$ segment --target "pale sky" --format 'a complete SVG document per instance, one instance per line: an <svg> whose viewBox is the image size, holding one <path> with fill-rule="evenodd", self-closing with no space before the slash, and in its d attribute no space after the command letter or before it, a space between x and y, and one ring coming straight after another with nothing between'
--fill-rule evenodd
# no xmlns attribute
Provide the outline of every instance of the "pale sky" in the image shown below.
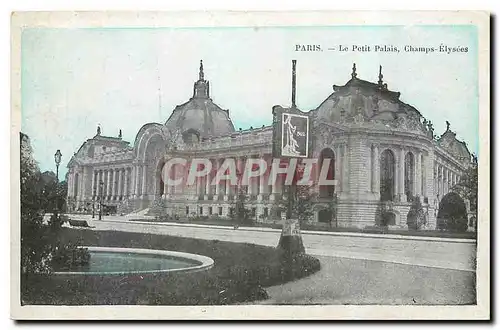
<svg viewBox="0 0 500 330"><path fill-rule="evenodd" d="M332 93L332 84L343 85L350 79L352 63L356 62L358 78L374 82L378 81L378 67L382 64L384 79L390 90L401 92L401 100L415 107L434 124L436 135L444 132L447 119L460 140L465 140L471 152L478 153L478 123L477 30L472 26L358 26L320 27L155 29L151 28L25 29L22 38L22 131L30 136L35 156L42 171L55 169L53 154L60 148L63 155L59 178L65 176L67 163L85 140L95 135L97 124L101 125L103 135L116 137L122 128L124 139L132 143L140 127L149 122L165 123L176 105L184 103L192 96L193 84L198 78L199 59L203 59L206 79L210 80L211 98L224 109L228 109L236 129L271 125L273 104L290 105L291 59L297 59L297 106L304 111L314 109ZM401 53L353 52L327 51L332 47L338 48L340 44L348 46L357 45L394 45L400 47ZM468 47L468 53L405 53L403 46L438 47L442 44ZM322 52L295 52L296 44L314 44L322 46Z"/></svg>

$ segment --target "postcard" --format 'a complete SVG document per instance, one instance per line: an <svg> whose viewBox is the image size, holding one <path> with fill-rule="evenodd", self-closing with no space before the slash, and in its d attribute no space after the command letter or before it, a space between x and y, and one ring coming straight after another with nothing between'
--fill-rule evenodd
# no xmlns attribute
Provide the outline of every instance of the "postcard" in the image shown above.
<svg viewBox="0 0 500 330"><path fill-rule="evenodd" d="M13 12L11 22L12 50L11 77L11 317L18 320L50 319L237 320L283 320L438 319L488 320L490 316L490 112L490 57L489 14L484 12Z"/></svg>

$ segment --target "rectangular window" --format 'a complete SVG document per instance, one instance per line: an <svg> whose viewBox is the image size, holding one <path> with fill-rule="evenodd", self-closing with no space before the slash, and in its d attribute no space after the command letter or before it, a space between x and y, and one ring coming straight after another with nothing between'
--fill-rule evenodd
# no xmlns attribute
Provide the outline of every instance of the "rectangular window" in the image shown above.
<svg viewBox="0 0 500 330"><path fill-rule="evenodd" d="M223 209L224 208L220 207L218 209L218 214L221 215L222 215Z"/></svg>
<svg viewBox="0 0 500 330"><path fill-rule="evenodd" d="M209 215L212 215L213 213L212 207L209 207Z"/></svg>
<svg viewBox="0 0 500 330"><path fill-rule="evenodd" d="M199 207L199 215L202 215L203 213L203 208L201 207Z"/></svg>

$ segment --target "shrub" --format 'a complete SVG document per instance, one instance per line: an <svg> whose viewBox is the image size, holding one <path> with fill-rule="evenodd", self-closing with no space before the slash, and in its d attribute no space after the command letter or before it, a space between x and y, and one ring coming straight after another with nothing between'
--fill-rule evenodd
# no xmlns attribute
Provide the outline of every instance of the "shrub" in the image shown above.
<svg viewBox="0 0 500 330"><path fill-rule="evenodd" d="M437 225L438 229L451 231L454 232L464 232L468 229L468 225L466 207L464 202L462 198L457 193L451 192L443 197L440 203L439 208Z"/></svg>

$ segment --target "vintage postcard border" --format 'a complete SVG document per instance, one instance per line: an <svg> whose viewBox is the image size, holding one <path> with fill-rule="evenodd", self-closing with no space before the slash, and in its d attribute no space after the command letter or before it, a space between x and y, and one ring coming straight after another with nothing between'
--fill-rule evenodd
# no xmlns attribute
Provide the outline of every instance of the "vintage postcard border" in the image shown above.
<svg viewBox="0 0 500 330"><path fill-rule="evenodd" d="M483 12L255 12L62 12L18 12L12 14L11 40L11 204L11 317L17 319L345 319L488 319L490 315L490 143L490 31L489 14ZM284 26L381 25L438 25L471 24L477 26L479 39L478 67L480 124L479 192L477 254L477 306L264 306L205 306L173 307L139 306L84 306L78 307L56 306L20 306L19 260L20 248L18 239L20 235L19 220L20 211L19 192L19 134L21 119L20 71L21 61L21 33L24 28L35 27L73 28L78 27L191 27Z"/></svg>

